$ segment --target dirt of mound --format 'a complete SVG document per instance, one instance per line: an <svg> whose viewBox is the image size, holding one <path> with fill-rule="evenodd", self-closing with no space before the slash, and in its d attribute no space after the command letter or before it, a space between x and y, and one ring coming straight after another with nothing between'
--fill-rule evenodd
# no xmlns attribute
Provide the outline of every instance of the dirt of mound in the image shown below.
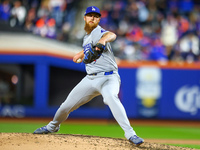
<svg viewBox="0 0 200 150"><path fill-rule="evenodd" d="M5 150L64 150L68 149L69 150L130 150L132 149L137 150L141 149L144 150L148 149L149 150L190 150L190 148L184 148L155 143L150 142L146 142L141 145L140 147L136 147L127 140L126 139L114 138L109 138L93 136L76 135L62 134L54 134L42 135L27 133L0 133L0 149Z"/></svg>

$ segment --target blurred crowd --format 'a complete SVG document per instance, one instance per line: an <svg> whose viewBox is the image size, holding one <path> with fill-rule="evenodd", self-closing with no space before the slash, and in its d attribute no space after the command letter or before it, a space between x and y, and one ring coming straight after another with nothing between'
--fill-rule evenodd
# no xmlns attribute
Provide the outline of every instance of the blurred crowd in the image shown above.
<svg viewBox="0 0 200 150"><path fill-rule="evenodd" d="M79 0L2 0L0 4L0 20L5 22L9 22L10 27L18 27L22 28L26 31L44 37L61 40L62 30L64 27L66 31L67 30L74 26L76 11L77 13L77 6L76 8L77 2Z"/></svg>
<svg viewBox="0 0 200 150"><path fill-rule="evenodd" d="M118 36L118 39L114 45L117 50L116 55L117 56L122 59L135 60L150 60L165 61L169 60L178 61L188 61L186 62L200 61L200 48L199 44L200 32L200 5L192 0L128 0L126 1L118 0L116 1L105 1L103 5L102 18L102 26L109 30L116 32Z"/></svg>
<svg viewBox="0 0 200 150"><path fill-rule="evenodd" d="M174 61L182 61L193 62L200 61L200 45L199 41L200 37L200 0L102 0L102 6L100 7L102 16L100 24L105 29L115 32L118 36L117 40L113 44L113 51L118 58L133 61L139 60ZM80 1L76 0L2 0L0 3L0 21L9 22L10 27L20 27L27 31L37 35L62 41L70 42L70 33L75 25L77 24L77 16L80 9L86 9L81 7ZM77 37L77 41L82 38Z"/></svg>

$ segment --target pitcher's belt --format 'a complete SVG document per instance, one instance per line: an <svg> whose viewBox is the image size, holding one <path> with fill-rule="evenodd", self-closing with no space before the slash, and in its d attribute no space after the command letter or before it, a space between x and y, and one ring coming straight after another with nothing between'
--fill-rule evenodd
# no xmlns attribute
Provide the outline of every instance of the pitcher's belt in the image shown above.
<svg viewBox="0 0 200 150"><path fill-rule="evenodd" d="M113 74L113 71L109 71L111 72L101 72L97 73L87 74L90 76L103 75L109 75Z"/></svg>

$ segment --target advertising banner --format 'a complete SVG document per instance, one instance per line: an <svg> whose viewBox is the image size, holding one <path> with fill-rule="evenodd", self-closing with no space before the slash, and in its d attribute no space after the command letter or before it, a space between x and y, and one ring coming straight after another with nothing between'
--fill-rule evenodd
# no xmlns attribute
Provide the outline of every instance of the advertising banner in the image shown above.
<svg viewBox="0 0 200 150"><path fill-rule="evenodd" d="M151 118L156 117L158 116L159 110L159 100L161 96L161 84L162 76L161 71L159 68L155 67L141 67L137 69L136 74L136 94L138 109L138 113L139 117Z"/></svg>
<svg viewBox="0 0 200 150"><path fill-rule="evenodd" d="M160 109L159 118L182 119L200 119L200 71L198 70L167 70L169 69L161 71L163 75L162 86L162 97L160 103Z"/></svg>

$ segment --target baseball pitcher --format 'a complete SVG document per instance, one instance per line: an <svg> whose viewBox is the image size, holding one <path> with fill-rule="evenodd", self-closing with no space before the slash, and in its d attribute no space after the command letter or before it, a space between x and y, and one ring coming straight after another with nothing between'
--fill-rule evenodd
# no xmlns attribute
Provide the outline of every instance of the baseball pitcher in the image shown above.
<svg viewBox="0 0 200 150"><path fill-rule="evenodd" d="M101 94L103 98L103 102L108 105L114 117L120 126L125 132L125 136L129 141L138 146L144 142L144 140L136 135L136 133L131 126L124 108L118 97L120 86L120 77L118 73L118 68L116 63L114 57L110 43L116 39L116 34L108 31L102 28L99 24L101 17L100 9L95 6L91 6L86 9L84 16L85 25L84 30L87 32L83 40L83 50L75 55L73 59L74 63L79 63L83 62L86 66L87 75L75 86L66 99L61 105L57 111L53 119L49 124L34 131L34 134L44 134L56 132L59 130L61 123L67 119L69 114L74 110L93 99L95 97Z"/></svg>

